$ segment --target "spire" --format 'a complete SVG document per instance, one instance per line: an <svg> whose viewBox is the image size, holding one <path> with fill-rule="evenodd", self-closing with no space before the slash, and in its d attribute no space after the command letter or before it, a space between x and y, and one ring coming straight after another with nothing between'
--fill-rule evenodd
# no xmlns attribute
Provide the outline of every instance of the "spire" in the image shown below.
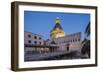
<svg viewBox="0 0 100 73"><path fill-rule="evenodd" d="M56 24L60 24L60 20L58 16L56 19Z"/></svg>
<svg viewBox="0 0 100 73"><path fill-rule="evenodd" d="M61 30L63 30L62 26L60 25L60 21L59 17L56 17L56 24L52 30L51 31L51 32L57 29L58 28Z"/></svg>
<svg viewBox="0 0 100 73"><path fill-rule="evenodd" d="M60 24L60 20L58 16L56 19L56 24L52 30L51 30L50 34L51 38L56 38L65 36L65 31L64 33L63 29Z"/></svg>

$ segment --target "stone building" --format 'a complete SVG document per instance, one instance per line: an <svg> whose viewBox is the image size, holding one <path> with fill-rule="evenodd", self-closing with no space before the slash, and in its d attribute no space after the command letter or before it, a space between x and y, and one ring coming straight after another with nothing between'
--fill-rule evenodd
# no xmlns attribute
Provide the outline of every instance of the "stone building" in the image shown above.
<svg viewBox="0 0 100 73"><path fill-rule="evenodd" d="M59 48L58 50L61 51L69 51L67 52L76 51L81 51L81 33L80 32L78 33L71 34L66 36L53 39L55 42L56 43L58 44Z"/></svg>
<svg viewBox="0 0 100 73"><path fill-rule="evenodd" d="M71 34L67 35L69 34L66 35L62 27L61 28L60 20L57 16L56 21L56 23L53 29L51 30L50 35L51 38L49 42L52 41L53 41L57 44L59 48L58 47L58 51L69 51L67 52L75 51L75 50L80 52L81 50L81 32L79 32Z"/></svg>
<svg viewBox="0 0 100 73"><path fill-rule="evenodd" d="M62 26L61 28L59 17L57 17L56 20L56 24L53 29L52 29L50 33L50 37L53 39L61 37L64 37L65 35L65 31L64 33Z"/></svg>
<svg viewBox="0 0 100 73"><path fill-rule="evenodd" d="M45 48L46 49L39 47L38 48L36 47L31 47L34 46L41 46L45 44L45 39L44 41L43 36L29 32L26 32L25 30L24 35L24 45L25 47L24 48L25 54L31 54L40 53L49 49Z"/></svg>
<svg viewBox="0 0 100 73"><path fill-rule="evenodd" d="M50 39L49 40L45 40L44 41L43 36L29 32L24 32L24 40L25 48L25 52L30 52L28 53L35 52L36 53L37 52L41 53L42 52L52 52L50 51L55 52L61 52L65 51L68 52L75 51L79 51L80 53L81 49L81 32L77 32L72 34L67 35L69 34L66 35L62 27L61 26L60 20L58 16L56 19L56 22L54 27L50 32ZM30 47L30 45L36 46L34 47ZM26 46L27 44L28 46L29 47Z"/></svg>
<svg viewBox="0 0 100 73"><path fill-rule="evenodd" d="M42 36L40 35L29 32L24 32L24 44L35 45L43 45L44 44L44 40Z"/></svg>

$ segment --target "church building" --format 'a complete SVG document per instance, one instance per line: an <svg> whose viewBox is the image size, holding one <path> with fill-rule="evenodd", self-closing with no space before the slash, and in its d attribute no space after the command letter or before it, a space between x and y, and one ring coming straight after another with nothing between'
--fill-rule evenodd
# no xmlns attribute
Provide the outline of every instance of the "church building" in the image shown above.
<svg viewBox="0 0 100 73"><path fill-rule="evenodd" d="M75 51L79 51L80 53L81 49L81 32L79 32L71 34L67 35L69 34L66 35L66 34L61 26L60 20L58 16L56 19L56 22L54 27L51 31L50 34L51 40L49 41L54 41L55 42L58 47L59 45L58 51L69 51L67 52ZM67 29L67 28L66 27L66 29Z"/></svg>
<svg viewBox="0 0 100 73"><path fill-rule="evenodd" d="M81 49L81 32L74 33L72 34L67 34L67 36L61 25L61 23L59 17L56 18L56 19L54 28L50 31L50 39L49 40L45 40L41 35L29 32L24 32L24 44L28 46L31 45L37 45L42 47L37 48L29 47L25 47L25 52L28 53L29 52L30 54L30 52L34 53L31 51L43 52L41 51L52 52L50 51L55 52L66 52L79 51L80 53Z"/></svg>

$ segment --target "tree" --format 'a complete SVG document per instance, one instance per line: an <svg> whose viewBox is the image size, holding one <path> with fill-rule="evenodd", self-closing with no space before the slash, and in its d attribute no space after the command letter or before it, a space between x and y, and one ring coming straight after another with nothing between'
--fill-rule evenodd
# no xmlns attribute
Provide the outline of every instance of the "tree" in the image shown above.
<svg viewBox="0 0 100 73"><path fill-rule="evenodd" d="M89 22L85 30L85 33L87 37L90 36L90 22Z"/></svg>
<svg viewBox="0 0 100 73"><path fill-rule="evenodd" d="M86 36L82 42L82 48L81 53L83 54L87 54L90 59L90 39L88 39L86 38L90 36L90 22L89 22L85 30L85 33L84 33Z"/></svg>
<svg viewBox="0 0 100 73"><path fill-rule="evenodd" d="M85 42L82 47L82 51L81 49L82 54L87 54L90 59L90 40L85 40Z"/></svg>

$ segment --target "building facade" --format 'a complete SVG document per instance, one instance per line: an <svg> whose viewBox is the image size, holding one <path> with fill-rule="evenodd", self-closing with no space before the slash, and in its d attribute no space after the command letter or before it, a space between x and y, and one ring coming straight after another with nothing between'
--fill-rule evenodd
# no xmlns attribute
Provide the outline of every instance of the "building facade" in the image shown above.
<svg viewBox="0 0 100 73"><path fill-rule="evenodd" d="M69 35L68 34L66 35L62 27L61 28L60 20L57 16L56 21L56 23L54 27L51 31L50 34L51 40L48 42L53 41L57 44L55 45L58 45L59 49L58 47L58 51L68 51L69 52L77 50L75 51L81 51L81 32L74 33Z"/></svg>
<svg viewBox="0 0 100 73"><path fill-rule="evenodd" d="M24 32L24 44L35 45L43 45L44 44L44 40L42 36L40 35L29 32Z"/></svg>
<svg viewBox="0 0 100 73"><path fill-rule="evenodd" d="M55 42L56 43L58 44L59 48L58 50L61 51L69 51L67 52L76 51L81 51L81 33L80 32L78 33L71 34L66 36L53 39Z"/></svg>
<svg viewBox="0 0 100 73"><path fill-rule="evenodd" d="M51 39L59 38L60 37L64 37L65 35L65 31L64 33L63 29L60 24L60 20L58 16L56 19L56 24L52 30L51 29L50 35Z"/></svg>
<svg viewBox="0 0 100 73"><path fill-rule="evenodd" d="M48 48L44 48L46 49L40 47L36 48L38 47L31 47L34 46L41 46L45 44L45 39L44 41L43 36L29 32L24 32L24 50L26 55L31 54L41 53L45 51L48 51Z"/></svg>
<svg viewBox="0 0 100 73"><path fill-rule="evenodd" d="M56 21L54 28L50 31L50 39L48 40L44 40L42 36L40 35L29 32L24 32L24 44L27 45L34 45L32 46L36 45L40 47L35 47L37 46L33 47L25 47L25 52L30 52L28 53L33 52L37 52L41 53L46 52L64 52L64 51L68 52L75 51L79 51L80 53L81 49L81 32L79 32L71 34L67 35L69 34L66 35L62 27L61 26L59 16L58 18L57 16Z"/></svg>

